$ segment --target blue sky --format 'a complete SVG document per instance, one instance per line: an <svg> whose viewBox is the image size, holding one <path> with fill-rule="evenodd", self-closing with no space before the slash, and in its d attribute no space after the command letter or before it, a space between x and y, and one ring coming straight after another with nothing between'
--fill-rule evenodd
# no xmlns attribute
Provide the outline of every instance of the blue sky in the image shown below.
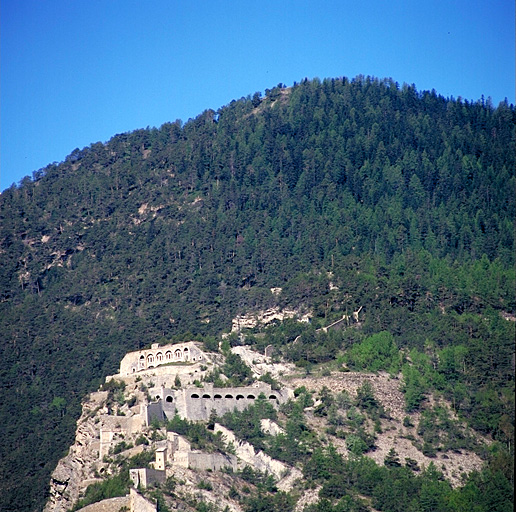
<svg viewBox="0 0 516 512"><path fill-rule="evenodd" d="M0 191L52 162L61 162L72 150L108 140L115 134L179 119L186 121L208 108L217 109L233 100L282 83L289 85L304 78L369 75L417 85L418 90L435 89L439 94L473 100L491 97L495 106L506 98L515 104L514 0L403 0L335 1L159 0L1 0L0 11Z"/></svg>

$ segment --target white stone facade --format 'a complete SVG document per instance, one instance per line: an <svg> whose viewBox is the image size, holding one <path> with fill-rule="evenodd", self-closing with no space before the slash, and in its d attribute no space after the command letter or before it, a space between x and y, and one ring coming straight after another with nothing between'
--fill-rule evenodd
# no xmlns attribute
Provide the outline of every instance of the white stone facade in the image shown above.
<svg viewBox="0 0 516 512"><path fill-rule="evenodd" d="M198 347L196 343L191 341L183 343L166 345L161 347L157 344L153 344L150 349L141 350L133 352L127 353L121 361L120 366L119 374L125 376L155 368L164 365L172 363L190 363L203 362L206 358L202 350Z"/></svg>

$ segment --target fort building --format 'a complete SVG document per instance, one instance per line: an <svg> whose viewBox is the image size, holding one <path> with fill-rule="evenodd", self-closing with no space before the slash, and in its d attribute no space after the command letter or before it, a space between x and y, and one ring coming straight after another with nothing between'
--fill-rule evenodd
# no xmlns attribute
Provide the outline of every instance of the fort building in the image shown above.
<svg viewBox="0 0 516 512"><path fill-rule="evenodd" d="M152 344L150 349L146 349L128 353L122 359L120 365L119 375L126 376L172 363L180 364L202 362L206 360L206 356L194 341L160 346L158 344Z"/></svg>
<svg viewBox="0 0 516 512"><path fill-rule="evenodd" d="M183 419L187 419L191 421L207 421L214 412L218 417L235 410L241 411L253 404L261 396L275 407L286 402L291 397L288 389L273 390L269 384L261 382L255 386L241 387L216 388L210 383L204 383L204 387L189 387L178 390L164 387L150 389L151 396L155 401L142 405L142 414L144 423L149 426L153 419L164 420L173 418L176 414Z"/></svg>

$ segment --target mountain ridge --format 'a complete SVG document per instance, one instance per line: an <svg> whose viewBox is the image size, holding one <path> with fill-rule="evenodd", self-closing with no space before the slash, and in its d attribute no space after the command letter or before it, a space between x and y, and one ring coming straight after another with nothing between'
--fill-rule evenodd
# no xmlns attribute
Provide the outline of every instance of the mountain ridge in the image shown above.
<svg viewBox="0 0 516 512"><path fill-rule="evenodd" d="M111 374L124 353L152 342L196 337L213 347L238 315L275 307L300 307L313 311L312 324L303 326L287 321L270 328L257 327L249 339L257 348L270 343L286 358L306 369L345 358L350 367L366 370L377 363L366 357L371 337L387 330L393 336L377 338L386 352L374 355L385 370L400 364L393 354L408 353L422 377L406 369L408 402L418 408L430 390L444 394L476 429L494 437L510 450L514 419L510 398L513 387L513 323L499 317L503 312L514 315L514 106L462 102L385 80L362 77L303 81L287 90L282 85L204 113L184 124L178 121L148 130L137 130L71 153L63 163L50 165L0 195L0 326L6 340L1 347L0 381L3 397L0 414L9 427L1 435L0 479L8 510L41 509L50 472L72 439L82 395L97 388L105 375ZM362 307L367 314L362 330L344 330L341 335L324 335L316 330Z"/></svg>

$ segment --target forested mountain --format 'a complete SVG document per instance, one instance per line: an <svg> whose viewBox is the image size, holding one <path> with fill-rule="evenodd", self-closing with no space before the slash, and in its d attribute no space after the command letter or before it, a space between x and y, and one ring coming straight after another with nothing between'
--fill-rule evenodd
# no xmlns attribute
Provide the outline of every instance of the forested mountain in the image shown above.
<svg viewBox="0 0 516 512"><path fill-rule="evenodd" d="M265 330L265 337L248 338L259 346L272 343L288 358L304 369L344 358L350 368L403 372L407 409L421 408L429 392L441 394L473 428L497 441L486 458L488 474L513 486L515 277L514 273L515 163L515 111L513 105L455 100L387 80L361 77L304 81L289 88L280 85L189 120L114 136L110 141L75 150L61 163L46 167L0 195L0 389L0 510L40 510L45 502L50 473L71 442L82 396L99 386L105 375L114 373L124 353L160 340L200 339L213 349L235 316L273 306L299 308L313 312L311 325L290 322ZM315 329L362 307L362 329L343 330L340 335L321 335ZM373 335L388 331L388 351L381 352L366 343ZM282 288L278 296L270 288Z"/></svg>

